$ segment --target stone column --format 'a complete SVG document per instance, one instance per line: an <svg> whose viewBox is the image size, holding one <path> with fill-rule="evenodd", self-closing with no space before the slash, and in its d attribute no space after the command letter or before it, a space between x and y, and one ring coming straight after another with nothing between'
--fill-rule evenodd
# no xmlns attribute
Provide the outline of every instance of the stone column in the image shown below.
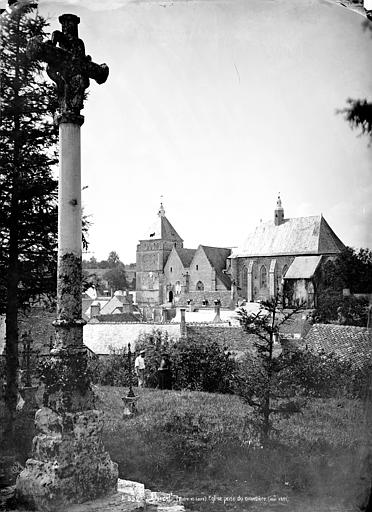
<svg viewBox="0 0 372 512"><path fill-rule="evenodd" d="M60 163L58 201L58 257L57 280L57 318L55 322L55 338L49 361L44 365L42 379L45 385L44 407L37 412L35 418L37 434L33 441L32 455L17 480L16 491L18 501L45 512L67 511L72 503L79 503L116 492L118 473L117 465L112 462L102 443L103 416L101 412L94 409L94 398L87 369L87 351L83 344L83 327L86 321L82 320L81 213L80 128L84 120L80 114L86 89L89 85L89 78L93 78L99 83L103 83L108 77L108 66L94 64L89 56L85 56L83 43L78 37L77 26L80 20L75 15L67 14L59 18L62 25L62 32L56 30L47 44L37 40L33 44L32 50L35 57L48 63L47 73L56 80L61 112L58 117L60 146Z"/></svg>

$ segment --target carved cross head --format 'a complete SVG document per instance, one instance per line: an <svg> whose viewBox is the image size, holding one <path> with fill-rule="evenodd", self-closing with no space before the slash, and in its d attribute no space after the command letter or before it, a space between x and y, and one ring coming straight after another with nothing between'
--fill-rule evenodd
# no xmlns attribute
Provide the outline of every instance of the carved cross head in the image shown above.
<svg viewBox="0 0 372 512"><path fill-rule="evenodd" d="M94 79L99 84L103 84L107 79L110 70L106 64L97 64L93 62L90 56L85 54L84 42L78 36L78 26L81 18L72 14L64 14L59 17L62 30L57 30L52 33L51 40L44 43L38 38L33 39L29 46L29 52L33 58L47 62L47 72L49 76L55 83L58 97L61 117L80 124L84 121L80 113L84 106L85 92L90 84L90 79Z"/></svg>

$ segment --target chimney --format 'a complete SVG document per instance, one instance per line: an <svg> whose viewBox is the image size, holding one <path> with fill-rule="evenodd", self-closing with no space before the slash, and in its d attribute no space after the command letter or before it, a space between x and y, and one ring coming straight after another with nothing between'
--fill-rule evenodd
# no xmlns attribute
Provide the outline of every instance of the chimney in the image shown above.
<svg viewBox="0 0 372 512"><path fill-rule="evenodd" d="M90 317L93 318L99 315L100 313L100 303L93 305L92 303L90 310Z"/></svg>
<svg viewBox="0 0 372 512"><path fill-rule="evenodd" d="M185 314L186 310L185 308L181 308L180 310L181 316L180 333L182 338L186 338L187 336L187 331Z"/></svg>
<svg viewBox="0 0 372 512"><path fill-rule="evenodd" d="M214 305L215 316L213 322L215 323L219 323L222 321L220 315L221 302L219 299L214 301L215 307Z"/></svg>

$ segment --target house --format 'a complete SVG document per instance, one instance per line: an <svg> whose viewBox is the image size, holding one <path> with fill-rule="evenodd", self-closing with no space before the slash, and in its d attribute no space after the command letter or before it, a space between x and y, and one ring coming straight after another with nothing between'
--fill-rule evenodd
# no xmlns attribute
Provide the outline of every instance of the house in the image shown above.
<svg viewBox="0 0 372 512"><path fill-rule="evenodd" d="M345 247L326 221L322 215L308 217L290 218L285 218L280 195L277 202L273 220L260 224L253 232L249 234L243 245L233 252L229 257L229 273L233 282L232 291L234 301L242 298L248 301L256 301L265 300L282 292L288 304L299 303L305 303L308 307L312 307L316 304L318 288L321 284L323 266L328 260L336 258Z"/></svg>

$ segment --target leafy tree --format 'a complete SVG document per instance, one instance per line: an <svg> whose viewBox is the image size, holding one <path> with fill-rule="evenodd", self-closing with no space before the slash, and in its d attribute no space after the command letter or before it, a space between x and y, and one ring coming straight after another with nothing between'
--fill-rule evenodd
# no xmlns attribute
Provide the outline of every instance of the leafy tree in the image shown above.
<svg viewBox="0 0 372 512"><path fill-rule="evenodd" d="M120 259L118 255L115 251L111 251L109 255L107 260L109 267L110 268L114 268L120 263Z"/></svg>
<svg viewBox="0 0 372 512"><path fill-rule="evenodd" d="M98 264L97 259L93 256L92 256L89 261L85 260L82 261L82 268L85 269L93 269L98 268Z"/></svg>
<svg viewBox="0 0 372 512"><path fill-rule="evenodd" d="M344 296L334 293L324 292L319 294L317 306L312 316L314 321L318 323L339 323L343 325L348 325L366 327L368 320L369 303L368 299L351 296Z"/></svg>
<svg viewBox="0 0 372 512"><path fill-rule="evenodd" d="M118 290L122 290L126 289L128 285L125 271L122 265L117 267L112 268L103 274L103 279L107 281L109 285L109 287L115 291Z"/></svg>
<svg viewBox="0 0 372 512"><path fill-rule="evenodd" d="M7 376L6 403L8 415L8 427L10 431L16 408L17 396L18 343L18 311L42 294L55 289L57 216L56 197L57 183L52 174L52 167L56 162L55 147L57 136L52 117L56 104L53 85L42 76L42 64L30 60L26 50L28 41L35 36L45 37L47 24L41 16L32 14L32 7L23 3L12 6L10 14L4 12L1 17L2 43L0 51L0 88L1 106L0 151L1 156L0 167L1 248L0 261L0 308L6 315L6 356Z"/></svg>
<svg viewBox="0 0 372 512"><path fill-rule="evenodd" d="M367 248L360 248L358 251L350 247L346 247L334 261L328 261L324 267L322 279L323 284L323 288L342 291L345 287L353 293L372 293L372 251Z"/></svg>
<svg viewBox="0 0 372 512"><path fill-rule="evenodd" d="M285 373L290 361L278 354L276 342L279 338L279 327L288 320L301 307L285 312L282 308L281 297L278 295L271 299L262 302L260 310L256 313L249 313L243 308L238 311L238 318L243 329L253 337L253 344L257 355L252 360L252 372L256 377L254 381L241 375L236 376L238 383L238 392L253 409L253 415L250 421L252 428L258 433L261 445L266 446L269 442L273 427L273 415L280 415L287 416L301 411L302 402L290 394L283 383L282 377Z"/></svg>

